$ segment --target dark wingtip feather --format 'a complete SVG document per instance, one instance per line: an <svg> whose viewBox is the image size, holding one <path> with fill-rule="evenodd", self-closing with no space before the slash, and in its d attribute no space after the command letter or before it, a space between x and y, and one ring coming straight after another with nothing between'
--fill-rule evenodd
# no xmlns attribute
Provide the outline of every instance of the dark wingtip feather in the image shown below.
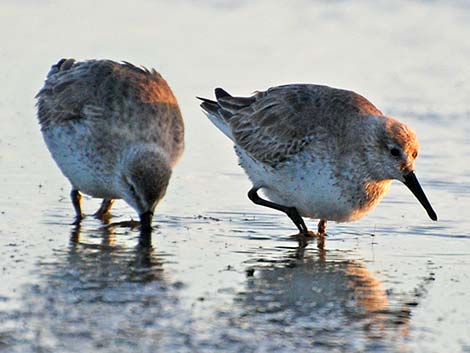
<svg viewBox="0 0 470 353"><path fill-rule="evenodd" d="M215 93L216 99L219 99L225 97L231 97L231 95L223 89L219 87L215 89Z"/></svg>
<svg viewBox="0 0 470 353"><path fill-rule="evenodd" d="M75 59L71 58L72 59L61 58L56 64L52 65L48 74L47 77L49 77L57 73L57 72L67 70L71 68L74 64L75 63Z"/></svg>
<svg viewBox="0 0 470 353"><path fill-rule="evenodd" d="M217 115L219 109L218 105L212 103L204 102L200 104L200 107L206 112L210 114Z"/></svg>
<svg viewBox="0 0 470 353"><path fill-rule="evenodd" d="M201 108L207 112L212 114L216 114L218 112L219 108L219 107L218 103L212 100L205 98L196 96L198 97L195 97L203 102L200 105Z"/></svg>
<svg viewBox="0 0 470 353"><path fill-rule="evenodd" d="M55 65L57 68L58 69L62 68L60 67L68 60L65 58L63 58L59 60Z"/></svg>
<svg viewBox="0 0 470 353"><path fill-rule="evenodd" d="M217 104L215 101L202 97L196 96L196 98L204 102L210 103Z"/></svg>

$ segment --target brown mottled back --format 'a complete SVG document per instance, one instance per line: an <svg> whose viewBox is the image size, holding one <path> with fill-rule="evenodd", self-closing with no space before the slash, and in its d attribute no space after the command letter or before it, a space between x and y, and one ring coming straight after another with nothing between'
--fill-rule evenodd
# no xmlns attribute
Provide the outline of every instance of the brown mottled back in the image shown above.
<svg viewBox="0 0 470 353"><path fill-rule="evenodd" d="M349 128L341 128L346 124L350 125L350 119L383 114L375 106L362 96L351 91L331 88L326 86L303 84L294 84L275 87L263 92L259 92L250 99L227 96L219 97L217 101L219 108L219 113L230 127L234 138L239 146L252 155L255 159L270 164L281 162L301 151L320 136L324 134L334 138L342 138L340 134L346 134Z"/></svg>
<svg viewBox="0 0 470 353"><path fill-rule="evenodd" d="M155 71L137 67L129 63L122 64L108 60L93 60L76 63L74 59L62 60L52 68L44 86L38 94L38 118L43 130L63 124L86 123L94 127L91 131L100 131L103 139L111 139L123 144L135 142L156 143L168 152L173 164L182 152L184 129L182 117L176 99L163 77Z"/></svg>

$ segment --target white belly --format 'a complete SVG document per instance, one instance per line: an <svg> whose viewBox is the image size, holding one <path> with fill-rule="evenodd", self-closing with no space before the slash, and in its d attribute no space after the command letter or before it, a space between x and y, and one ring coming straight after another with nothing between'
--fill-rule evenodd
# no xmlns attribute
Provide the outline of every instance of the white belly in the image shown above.
<svg viewBox="0 0 470 353"><path fill-rule="evenodd" d="M114 180L113 174L117 151L110 151L110 141L102 141L91 133L85 124L78 124L56 127L51 127L42 132L44 139L53 158L63 173L69 180L73 188L81 191L91 196L101 198L120 198L114 188Z"/></svg>
<svg viewBox="0 0 470 353"><path fill-rule="evenodd" d="M280 169L275 169L255 161L243 151L237 150L241 164L253 183L255 187L261 187L264 194L274 202L286 206L295 206L301 215L306 217L331 220L340 222L345 221L353 221L365 215L376 203L363 207L346 193L342 180L335 176L330 163L311 159L304 156L300 156L287 163ZM359 185L355 185L353 189L357 190Z"/></svg>

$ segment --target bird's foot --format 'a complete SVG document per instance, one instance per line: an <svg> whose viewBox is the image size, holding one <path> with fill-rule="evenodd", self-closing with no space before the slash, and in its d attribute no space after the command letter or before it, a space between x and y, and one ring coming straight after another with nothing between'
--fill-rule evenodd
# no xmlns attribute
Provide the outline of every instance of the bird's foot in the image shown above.
<svg viewBox="0 0 470 353"><path fill-rule="evenodd" d="M310 240L326 237L327 237L327 234L325 233L314 232L310 230L306 230L308 231L303 231L298 233L296 236L297 237L302 237L306 238Z"/></svg>
<svg viewBox="0 0 470 353"><path fill-rule="evenodd" d="M110 223L103 226L104 228L117 227L127 228L126 227L133 229L140 227L140 222L132 219L128 221L123 221Z"/></svg>
<svg viewBox="0 0 470 353"><path fill-rule="evenodd" d="M72 225L78 226L85 217L85 215L83 214L80 214L76 215L76 216L74 220L71 224Z"/></svg>
<svg viewBox="0 0 470 353"><path fill-rule="evenodd" d="M325 237L328 235L325 233L321 233L310 231L306 231L308 232L300 232L292 236L293 239L297 240L298 243L300 248L305 248L312 241L316 239L317 243L317 248L323 250L325 246Z"/></svg>
<svg viewBox="0 0 470 353"><path fill-rule="evenodd" d="M315 232L308 230L300 232L299 231L299 236L302 236L309 239L313 239L318 235Z"/></svg>
<svg viewBox="0 0 470 353"><path fill-rule="evenodd" d="M297 240L298 243L300 248L302 248L306 247L309 243L311 241L315 238L315 233L311 231L304 231L300 232L291 236L293 239Z"/></svg>
<svg viewBox="0 0 470 353"><path fill-rule="evenodd" d="M111 215L109 211L102 211L100 208L98 211L93 214L94 218L97 219L106 224L109 223L109 222Z"/></svg>
<svg viewBox="0 0 470 353"><path fill-rule="evenodd" d="M110 217L111 216L110 211L115 200L111 199L103 199L99 209L95 212L94 217L95 218L102 221L104 223L109 223Z"/></svg>

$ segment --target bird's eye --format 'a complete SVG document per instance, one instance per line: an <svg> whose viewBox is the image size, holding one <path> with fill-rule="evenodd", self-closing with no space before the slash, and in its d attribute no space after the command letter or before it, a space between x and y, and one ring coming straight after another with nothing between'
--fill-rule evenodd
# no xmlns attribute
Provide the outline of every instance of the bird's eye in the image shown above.
<svg viewBox="0 0 470 353"><path fill-rule="evenodd" d="M136 192L135 188L131 183L129 186L130 190L133 195L136 195Z"/></svg>
<svg viewBox="0 0 470 353"><path fill-rule="evenodd" d="M390 152L392 156L397 157L401 154L400 153L399 149L395 148L393 148L389 150L391 151Z"/></svg>
<svg viewBox="0 0 470 353"><path fill-rule="evenodd" d="M415 150L412 154L412 156L415 160L417 158L418 154L417 150L416 152Z"/></svg>

